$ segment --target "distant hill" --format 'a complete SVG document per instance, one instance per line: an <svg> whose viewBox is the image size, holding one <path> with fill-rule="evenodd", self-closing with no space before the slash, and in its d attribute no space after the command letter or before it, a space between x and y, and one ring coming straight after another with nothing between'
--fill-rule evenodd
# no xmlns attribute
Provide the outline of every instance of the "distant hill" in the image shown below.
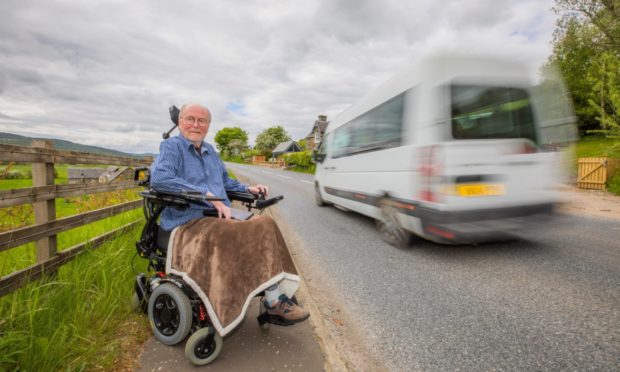
<svg viewBox="0 0 620 372"><path fill-rule="evenodd" d="M69 141L56 139L40 138L36 138L23 136L4 132L0 132L0 144L16 145L25 146L29 146L32 140L51 140L55 149L85 152L96 154L118 156L132 157L141 158L147 156L151 156L155 157L157 155L148 153L142 154L132 154L96 146L92 146L79 144Z"/></svg>

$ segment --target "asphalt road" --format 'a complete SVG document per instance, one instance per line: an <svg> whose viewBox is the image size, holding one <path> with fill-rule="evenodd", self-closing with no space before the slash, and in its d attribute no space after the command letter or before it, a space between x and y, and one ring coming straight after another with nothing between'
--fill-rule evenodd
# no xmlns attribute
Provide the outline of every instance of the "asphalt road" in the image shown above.
<svg viewBox="0 0 620 372"><path fill-rule="evenodd" d="M511 241L473 246L444 246L418 240L407 251L393 248L382 241L371 219L331 207L320 208L314 205L312 176L274 169L228 164L234 172L270 186L270 194L284 194L285 200L276 206L286 222L303 239L305 247L325 272L352 314L358 319L370 343L390 370L618 370L620 363L620 224L616 221L560 215L553 227L535 228L527 235Z"/></svg>

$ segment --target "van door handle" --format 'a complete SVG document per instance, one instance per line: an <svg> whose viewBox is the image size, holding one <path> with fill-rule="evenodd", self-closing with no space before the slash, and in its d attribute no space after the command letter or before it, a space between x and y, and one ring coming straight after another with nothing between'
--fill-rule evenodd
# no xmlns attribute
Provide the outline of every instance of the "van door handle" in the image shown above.
<svg viewBox="0 0 620 372"><path fill-rule="evenodd" d="M324 167L325 170L334 170L337 168L335 167Z"/></svg>

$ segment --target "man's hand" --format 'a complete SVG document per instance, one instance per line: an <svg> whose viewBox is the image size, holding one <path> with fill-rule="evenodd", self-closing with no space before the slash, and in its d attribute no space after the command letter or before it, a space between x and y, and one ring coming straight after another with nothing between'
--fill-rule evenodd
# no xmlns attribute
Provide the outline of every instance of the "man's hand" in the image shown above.
<svg viewBox="0 0 620 372"><path fill-rule="evenodd" d="M210 201L218 212L218 217L220 218L231 219L231 211L229 207L221 201ZM207 196L214 196L211 192L207 192Z"/></svg>
<svg viewBox="0 0 620 372"><path fill-rule="evenodd" d="M268 195L268 187L264 185L258 184L256 185L250 186L248 187L248 191L253 194L257 194L262 193L267 197Z"/></svg>

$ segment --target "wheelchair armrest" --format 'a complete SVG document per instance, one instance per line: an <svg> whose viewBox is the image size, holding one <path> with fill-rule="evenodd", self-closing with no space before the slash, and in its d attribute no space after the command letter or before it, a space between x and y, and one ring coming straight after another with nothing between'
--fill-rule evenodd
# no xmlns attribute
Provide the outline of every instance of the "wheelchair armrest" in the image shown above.
<svg viewBox="0 0 620 372"><path fill-rule="evenodd" d="M260 209L264 209L271 206L275 204L284 198L285 197L281 195L265 200L257 200L255 204L255 208Z"/></svg>
<svg viewBox="0 0 620 372"><path fill-rule="evenodd" d="M255 195L250 193L240 192L228 191L227 194L228 198L232 201L235 200L240 201L246 203L250 203L254 202L257 198L258 196Z"/></svg>
<svg viewBox="0 0 620 372"><path fill-rule="evenodd" d="M222 198L206 196L200 192L194 191L172 192L166 192L149 189L140 193L145 199L150 200L183 208L189 206L190 203L196 203L203 204L210 201L220 201L225 200Z"/></svg>

